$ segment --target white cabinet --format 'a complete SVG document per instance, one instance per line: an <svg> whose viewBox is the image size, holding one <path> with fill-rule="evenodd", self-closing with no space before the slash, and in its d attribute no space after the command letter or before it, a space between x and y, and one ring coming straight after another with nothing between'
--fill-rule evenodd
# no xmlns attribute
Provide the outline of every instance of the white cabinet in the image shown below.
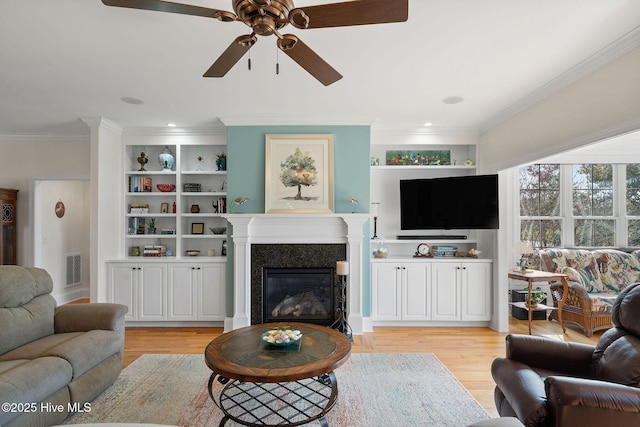
<svg viewBox="0 0 640 427"><path fill-rule="evenodd" d="M462 303L461 310L461 320L466 321L487 321L491 319L491 262L483 263L462 263L461 278L461 299Z"/></svg>
<svg viewBox="0 0 640 427"><path fill-rule="evenodd" d="M432 287L433 303L433 308L432 319L438 321L453 321L460 320L460 312L461 302L460 298L461 292L461 276L462 268L459 263L434 263L433 268L433 283Z"/></svg>
<svg viewBox="0 0 640 427"><path fill-rule="evenodd" d="M224 320L225 314L226 263L171 263L169 267L168 300L169 311L168 320L208 320L215 321Z"/></svg>
<svg viewBox="0 0 640 427"><path fill-rule="evenodd" d="M222 261L176 262L163 262L159 259L155 258L149 261L131 262L124 260L112 260L107 263L109 288L108 301L123 304L130 308L124 320L131 321L224 321L226 314L226 263Z"/></svg>
<svg viewBox="0 0 640 427"><path fill-rule="evenodd" d="M109 280L109 301L126 305L129 309L125 319L131 321L155 321L167 319L166 304L166 263L136 263L124 262L110 264L108 268Z"/></svg>
<svg viewBox="0 0 640 427"><path fill-rule="evenodd" d="M431 265L427 263L372 263L372 316L374 320L394 321L399 320L430 320L430 271Z"/></svg>
<svg viewBox="0 0 640 427"><path fill-rule="evenodd" d="M432 320L445 321L459 320L466 321L486 321L491 319L491 288L490 284L491 262L453 262L451 263L434 263L433 270L433 298L434 302Z"/></svg>
<svg viewBox="0 0 640 427"><path fill-rule="evenodd" d="M474 260L462 262L455 259L432 259L426 260L407 259L372 261L372 321L381 323L422 322L484 322L491 319L491 260Z"/></svg>

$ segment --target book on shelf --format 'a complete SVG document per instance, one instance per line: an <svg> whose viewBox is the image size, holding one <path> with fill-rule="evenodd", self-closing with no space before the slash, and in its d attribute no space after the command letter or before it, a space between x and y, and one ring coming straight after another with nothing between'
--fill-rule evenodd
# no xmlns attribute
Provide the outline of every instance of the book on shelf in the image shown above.
<svg viewBox="0 0 640 427"><path fill-rule="evenodd" d="M225 197L221 197L212 202L212 204L214 209L214 213L226 213L226 199Z"/></svg>
<svg viewBox="0 0 640 427"><path fill-rule="evenodd" d="M129 192L152 192L152 178L143 176L130 176L129 179L128 188Z"/></svg>
<svg viewBox="0 0 640 427"><path fill-rule="evenodd" d="M148 257L157 256L155 257L166 256L166 246L164 245L145 245L144 247L143 256Z"/></svg>
<svg viewBox="0 0 640 427"><path fill-rule="evenodd" d="M129 204L129 209L130 213L135 214L145 214L149 213L149 208L148 204L144 203L133 203Z"/></svg>
<svg viewBox="0 0 640 427"><path fill-rule="evenodd" d="M128 223L128 234L134 235L135 234L139 235L142 234L146 234L145 229L146 223L145 218L135 217L130 217Z"/></svg>

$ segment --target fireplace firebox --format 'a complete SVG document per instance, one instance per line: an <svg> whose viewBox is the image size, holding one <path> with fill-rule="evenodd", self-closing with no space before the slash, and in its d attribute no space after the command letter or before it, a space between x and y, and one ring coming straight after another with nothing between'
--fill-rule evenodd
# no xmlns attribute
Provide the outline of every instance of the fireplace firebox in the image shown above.
<svg viewBox="0 0 640 427"><path fill-rule="evenodd" d="M334 281L335 271L331 268L265 268L263 279L263 323L288 321L305 322L328 326L332 325L334 321Z"/></svg>
<svg viewBox="0 0 640 427"><path fill-rule="evenodd" d="M346 244L251 244L251 324L257 324L273 322L304 322L331 326L339 316L341 304L341 291L340 282L335 270L337 260L346 260Z"/></svg>

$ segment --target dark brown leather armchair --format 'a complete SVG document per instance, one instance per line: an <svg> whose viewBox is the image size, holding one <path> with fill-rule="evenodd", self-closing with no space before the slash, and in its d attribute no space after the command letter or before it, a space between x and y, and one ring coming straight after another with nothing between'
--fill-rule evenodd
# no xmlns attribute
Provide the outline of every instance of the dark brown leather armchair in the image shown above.
<svg viewBox="0 0 640 427"><path fill-rule="evenodd" d="M498 413L502 416L515 416L526 426L584 427L593 426L640 426L640 283L635 283L622 291L614 304L612 318L614 327L604 332L596 346L554 340L526 335L509 335L506 339L506 358L496 358L492 364L491 371L496 384L495 400Z"/></svg>

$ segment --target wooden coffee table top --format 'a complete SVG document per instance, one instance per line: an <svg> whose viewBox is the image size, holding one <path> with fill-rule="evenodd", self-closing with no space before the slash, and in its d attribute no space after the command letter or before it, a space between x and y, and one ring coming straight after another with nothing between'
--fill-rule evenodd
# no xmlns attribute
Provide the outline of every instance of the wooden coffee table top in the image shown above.
<svg viewBox="0 0 640 427"><path fill-rule="evenodd" d="M209 343L205 350L205 362L212 371L223 377L250 382L266 383L294 381L321 375L332 371L343 364L350 356L351 342L341 333L328 327L303 323L269 323L254 325L232 331L219 336ZM268 344L261 339L262 333L272 329L289 329L300 330L303 336L299 343L283 347L279 347Z"/></svg>

